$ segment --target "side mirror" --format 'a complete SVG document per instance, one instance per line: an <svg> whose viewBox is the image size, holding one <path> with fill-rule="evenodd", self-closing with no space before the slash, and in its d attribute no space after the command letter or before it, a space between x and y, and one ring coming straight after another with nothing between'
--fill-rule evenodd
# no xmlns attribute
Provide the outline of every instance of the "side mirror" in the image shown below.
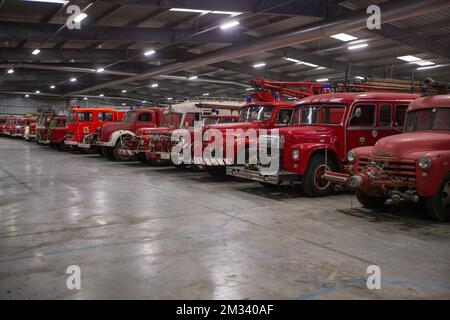
<svg viewBox="0 0 450 320"><path fill-rule="evenodd" d="M362 114L362 112L361 108L357 108L355 111L354 116L356 118L360 118Z"/></svg>

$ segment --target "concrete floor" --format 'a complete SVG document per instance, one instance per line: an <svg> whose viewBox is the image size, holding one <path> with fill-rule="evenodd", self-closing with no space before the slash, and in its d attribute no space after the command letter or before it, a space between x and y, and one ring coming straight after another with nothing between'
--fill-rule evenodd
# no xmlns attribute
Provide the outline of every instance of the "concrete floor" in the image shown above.
<svg viewBox="0 0 450 320"><path fill-rule="evenodd" d="M170 167L148 167L136 162L126 163L111 162L96 155L63 152L23 141L0 138L0 299L94 299L336 299L450 298L450 225L434 223L427 220L416 206L390 206L380 213L362 209L352 195L344 194L318 199L310 199L288 188L276 191L265 189L258 184L227 179L213 179L203 172L179 171ZM377 264L381 269L382 285L381 290L369 290L366 286L366 267ZM66 269L70 264L81 267L81 290L66 289Z"/></svg>

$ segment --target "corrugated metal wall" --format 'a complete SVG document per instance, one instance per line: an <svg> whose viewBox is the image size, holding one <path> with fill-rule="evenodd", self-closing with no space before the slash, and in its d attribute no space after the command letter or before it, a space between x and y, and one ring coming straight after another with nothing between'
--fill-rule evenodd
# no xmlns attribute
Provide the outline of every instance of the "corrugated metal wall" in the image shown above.
<svg viewBox="0 0 450 320"><path fill-rule="evenodd" d="M73 107L77 106L82 107L91 107L112 106L124 108L122 105L123 101L121 101L105 98L89 98L88 100L78 99L72 99L70 100L47 98L42 97L38 98L31 96L28 98L17 96L0 95L0 114L22 115L24 114L35 113L44 110L53 110L60 114L65 113L68 107ZM127 101L127 107L136 105Z"/></svg>

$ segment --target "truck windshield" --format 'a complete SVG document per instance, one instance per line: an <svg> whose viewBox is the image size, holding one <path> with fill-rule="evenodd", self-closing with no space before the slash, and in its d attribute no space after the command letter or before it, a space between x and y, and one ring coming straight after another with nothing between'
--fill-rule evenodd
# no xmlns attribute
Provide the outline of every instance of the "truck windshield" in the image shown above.
<svg viewBox="0 0 450 320"><path fill-rule="evenodd" d="M50 128L54 128L57 127L58 121L57 119L52 119L49 126Z"/></svg>
<svg viewBox="0 0 450 320"><path fill-rule="evenodd" d="M203 125L209 125L217 123L218 118L214 117L204 117L203 120Z"/></svg>
<svg viewBox="0 0 450 320"><path fill-rule="evenodd" d="M342 123L343 118L345 110L345 106L327 105L305 105L307 106L302 106L296 109L293 116L292 123L293 125L306 124L338 124Z"/></svg>
<svg viewBox="0 0 450 320"><path fill-rule="evenodd" d="M126 113L122 119L122 122L134 122L135 118L136 112L132 111L130 111Z"/></svg>
<svg viewBox="0 0 450 320"><path fill-rule="evenodd" d="M67 123L70 123L74 122L74 117L75 113L74 111L70 111L67 118Z"/></svg>
<svg viewBox="0 0 450 320"><path fill-rule="evenodd" d="M177 113L169 112L170 113L165 113L162 118L161 125L161 127L168 127L179 128L182 116L182 114L181 113Z"/></svg>
<svg viewBox="0 0 450 320"><path fill-rule="evenodd" d="M429 108L431 109L426 109L409 112L407 116L404 132L410 132L426 130L450 130L450 108Z"/></svg>
<svg viewBox="0 0 450 320"><path fill-rule="evenodd" d="M266 121L271 119L273 110L275 108L272 106L248 106L243 108L241 112L239 120L240 122L247 121Z"/></svg>

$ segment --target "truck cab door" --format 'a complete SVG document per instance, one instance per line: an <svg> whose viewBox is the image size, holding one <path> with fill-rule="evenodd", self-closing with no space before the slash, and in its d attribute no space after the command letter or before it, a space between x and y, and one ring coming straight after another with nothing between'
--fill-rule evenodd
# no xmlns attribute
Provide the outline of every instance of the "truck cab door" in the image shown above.
<svg viewBox="0 0 450 320"><path fill-rule="evenodd" d="M354 148L365 146L371 146L375 143L379 133L378 127L376 125L377 123L376 110L377 112L376 103L361 103L354 105L350 114L350 117L347 122L346 151L347 152Z"/></svg>
<svg viewBox="0 0 450 320"><path fill-rule="evenodd" d="M136 130L140 128L148 128L155 127L156 125L156 119L155 112L153 111L144 111L146 112L142 112L137 116L136 123Z"/></svg>

